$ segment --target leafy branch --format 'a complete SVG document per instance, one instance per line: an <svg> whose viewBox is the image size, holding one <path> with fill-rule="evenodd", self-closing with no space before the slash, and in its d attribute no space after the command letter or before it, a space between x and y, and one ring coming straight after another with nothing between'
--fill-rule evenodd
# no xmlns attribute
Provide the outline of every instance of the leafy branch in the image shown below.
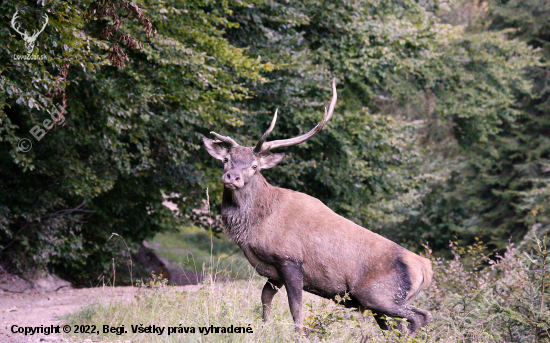
<svg viewBox="0 0 550 343"><path fill-rule="evenodd" d="M135 4L127 0L99 0L91 3L84 17L87 21L100 20L104 18L110 18L112 23L105 26L100 32L99 37L109 40L119 31L122 23L122 18L119 14L120 10L128 10L127 19L134 13L142 25L148 37L151 36L156 37L156 30L153 26L149 18L143 14L141 9ZM110 51L108 58L111 62L111 64L120 67L124 67L124 60L129 61L127 55L122 49L120 45L125 42L128 47L133 50L137 48L142 49L144 44L127 33L121 33L120 36L111 44Z"/></svg>

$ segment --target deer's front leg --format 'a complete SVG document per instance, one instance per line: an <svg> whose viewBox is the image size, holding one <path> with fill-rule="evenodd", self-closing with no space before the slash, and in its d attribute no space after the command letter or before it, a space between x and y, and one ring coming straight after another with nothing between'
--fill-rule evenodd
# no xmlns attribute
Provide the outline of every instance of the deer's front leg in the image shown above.
<svg viewBox="0 0 550 343"><path fill-rule="evenodd" d="M271 310L271 306L273 298L283 284L284 283L280 281L276 281L272 279L269 279L264 286L261 297L262 305L263 309L262 318L265 323L270 315Z"/></svg>
<svg viewBox="0 0 550 343"><path fill-rule="evenodd" d="M280 273L287 291L290 310L296 327L295 328L296 332L301 332L302 328L302 300L303 278L303 271L301 263L290 261L282 261L279 266L279 271Z"/></svg>

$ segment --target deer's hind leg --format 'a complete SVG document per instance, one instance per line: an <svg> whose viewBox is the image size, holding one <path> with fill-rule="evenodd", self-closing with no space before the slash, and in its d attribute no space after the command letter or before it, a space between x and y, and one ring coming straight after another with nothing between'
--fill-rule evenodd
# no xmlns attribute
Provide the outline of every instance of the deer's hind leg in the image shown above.
<svg viewBox="0 0 550 343"><path fill-rule="evenodd" d="M384 296L377 292L364 292L361 294L354 294L354 297L360 302L361 306L372 311L377 322L381 329L388 330L389 326L385 317L405 319L409 325L402 325L399 321L396 328L402 333L406 333L412 335L420 328L424 326L431 320L431 316L429 312L417 308L409 304L403 299L399 299L394 295Z"/></svg>

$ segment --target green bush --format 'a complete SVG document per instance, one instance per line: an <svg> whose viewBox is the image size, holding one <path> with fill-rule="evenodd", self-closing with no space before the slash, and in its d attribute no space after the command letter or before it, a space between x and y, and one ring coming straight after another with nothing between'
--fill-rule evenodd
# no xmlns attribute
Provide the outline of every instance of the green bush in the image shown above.
<svg viewBox="0 0 550 343"><path fill-rule="evenodd" d="M548 285L550 278L548 271L550 252L547 248L547 237L541 239L534 237L530 248L522 252L517 250L510 243L503 257L497 253L487 256L483 242L479 241L472 246L461 247L455 242L451 243L451 251L454 256L451 260L432 258L434 269L433 283L426 291L426 298L421 299L421 307L428 307L435 318L429 329L440 337L455 337L457 341L512 342L547 342L550 338L550 314L548 310L550 305Z"/></svg>

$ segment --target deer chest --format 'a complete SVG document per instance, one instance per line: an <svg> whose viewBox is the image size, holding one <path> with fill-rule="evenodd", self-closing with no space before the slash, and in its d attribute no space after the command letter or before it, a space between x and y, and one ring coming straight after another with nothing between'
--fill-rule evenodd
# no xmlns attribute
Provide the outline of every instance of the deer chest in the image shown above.
<svg viewBox="0 0 550 343"><path fill-rule="evenodd" d="M274 265L270 263L269 259L262 256L262 253L248 246L240 246L245 256L250 263L256 270L260 275L274 280L279 280L279 276L277 271Z"/></svg>

